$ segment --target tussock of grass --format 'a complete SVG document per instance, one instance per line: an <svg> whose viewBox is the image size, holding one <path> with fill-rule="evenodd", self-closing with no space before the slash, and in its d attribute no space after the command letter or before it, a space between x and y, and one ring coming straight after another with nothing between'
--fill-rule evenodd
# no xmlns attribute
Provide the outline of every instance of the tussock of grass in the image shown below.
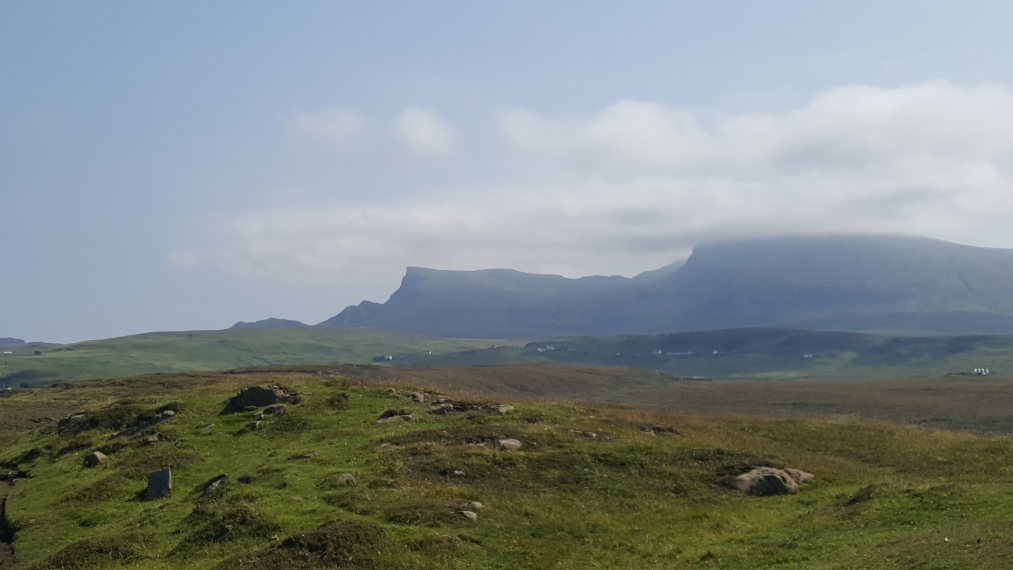
<svg viewBox="0 0 1013 570"><path fill-rule="evenodd" d="M174 470L179 470L201 462L203 457L195 451L166 446L147 446L138 448L132 455L128 461L124 461L120 473L129 478L140 479L155 471L166 468Z"/></svg>
<svg viewBox="0 0 1013 570"><path fill-rule="evenodd" d="M145 557L138 552L138 537L126 537L105 536L85 539L68 545L42 563L31 566L31 570L78 570L107 568L114 565L119 565L139 561Z"/></svg>
<svg viewBox="0 0 1013 570"><path fill-rule="evenodd" d="M105 477L96 481L67 497L65 502L74 503L93 504L111 500L123 494L123 492L131 486L131 480L118 474Z"/></svg>
<svg viewBox="0 0 1013 570"><path fill-rule="evenodd" d="M134 425L143 412L141 408L132 402L124 401L101 409L95 410L81 416L71 417L61 421L58 427L60 433L66 435L76 435L87 431L100 429L110 431L116 431Z"/></svg>
<svg viewBox="0 0 1013 570"><path fill-rule="evenodd" d="M326 523L311 531L296 534L273 547L251 555L237 557L218 566L220 570L254 567L278 569L325 568L345 567L354 568L380 568L380 552L386 544L386 533L381 526L370 522L338 520Z"/></svg>
<svg viewBox="0 0 1013 570"><path fill-rule="evenodd" d="M181 522L180 531L186 534L177 547L177 551L222 542L242 540L247 541L270 538L283 530L281 526L260 514L254 505L244 502L216 500L198 503L192 512Z"/></svg>

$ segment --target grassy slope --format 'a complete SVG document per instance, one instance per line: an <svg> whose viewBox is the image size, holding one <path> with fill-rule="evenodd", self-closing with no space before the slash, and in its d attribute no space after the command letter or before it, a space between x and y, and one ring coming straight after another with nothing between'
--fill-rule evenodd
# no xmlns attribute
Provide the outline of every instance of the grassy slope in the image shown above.
<svg viewBox="0 0 1013 570"><path fill-rule="evenodd" d="M329 375L294 373L169 376L85 383L1 399L4 407L66 410L81 405L96 411L117 402L149 410L175 402L181 413L157 428L171 439L145 446L101 428L72 437L44 430L24 435L0 453L8 468L33 447L43 455L19 464L34 474L13 487L8 511L19 532L15 546L22 562L31 567L209 568L238 555L260 559L258 567L311 567L291 549L264 553L287 537L334 520L365 523L330 536L345 547L343 562L328 567L381 568L801 568L809 569L882 568L1010 568L1008 511L1013 507L1013 441L854 420L724 418L524 401L511 416L472 412L440 416L385 389ZM307 400L254 432L244 428L251 414L218 415L226 399L246 384L282 382L309 394ZM793 496L760 499L744 496L727 485L728 476L759 462L811 470L818 478ZM138 501L148 471L174 464L174 494L162 500ZM221 472L233 478L224 497L202 499L196 489ZM80 465L84 452L121 445L104 467L85 471ZM377 425L377 415L389 408L412 409L418 422ZM513 436L526 444L516 453L466 443ZM454 513L467 500L485 504L474 523ZM640 428L658 424L679 432L651 435ZM340 485L334 474L355 472L356 485ZM84 449L60 454L72 442ZM210 435L199 428L214 423Z"/></svg>
<svg viewBox="0 0 1013 570"><path fill-rule="evenodd" d="M240 330L169 332L152 333L43 348L22 349L3 359L6 367L0 368L0 377L11 376L15 386L23 382L39 384L60 380L103 378L160 372L178 372L223 369L279 363L283 364L368 363L375 356L383 354L421 354L429 349L436 353L488 347L491 341L480 340L439 339L408 333L362 329L340 329L325 327L283 327Z"/></svg>
<svg viewBox="0 0 1013 570"><path fill-rule="evenodd" d="M320 327L154 333L60 346L16 350L14 355L0 359L0 385L44 385L54 381L113 377L158 372L181 372L279 364L369 363L375 355L391 354L398 366L493 364L517 362L551 362L639 367L689 377L695 376L731 380L789 380L897 378L944 375L986 366L997 372L1013 372L1013 336L903 337L770 329L743 329L647 336L566 338L523 345L518 341L441 339L400 332ZM543 346L553 346L556 350L537 352Z"/></svg>

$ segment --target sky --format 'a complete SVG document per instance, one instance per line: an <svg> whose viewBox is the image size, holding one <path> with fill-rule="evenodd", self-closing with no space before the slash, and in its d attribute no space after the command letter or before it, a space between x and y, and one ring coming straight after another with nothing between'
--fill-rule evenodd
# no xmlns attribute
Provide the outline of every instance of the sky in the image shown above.
<svg viewBox="0 0 1013 570"><path fill-rule="evenodd" d="M271 316L317 323L362 300L383 301L397 288L407 266L465 270L497 267L564 275L633 275L687 258L696 243L790 233L873 232L914 234L979 246L1013 248L1013 22L1013 3L912 1L843 2L777 1L291 1L0 1L0 337L65 343L163 330L218 329Z"/></svg>

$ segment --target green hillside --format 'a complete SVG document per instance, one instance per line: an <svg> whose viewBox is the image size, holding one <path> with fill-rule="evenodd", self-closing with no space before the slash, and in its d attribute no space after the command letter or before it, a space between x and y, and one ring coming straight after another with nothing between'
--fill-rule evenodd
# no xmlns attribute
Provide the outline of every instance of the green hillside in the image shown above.
<svg viewBox="0 0 1013 570"><path fill-rule="evenodd" d="M61 381L145 374L225 369L250 366L343 363L370 363L375 356L397 353L418 356L490 346L489 340L438 339L412 333L306 326L205 331L160 332L66 345L12 349L13 354L0 357L0 386L29 386Z"/></svg>
<svg viewBox="0 0 1013 570"><path fill-rule="evenodd" d="M986 368L995 373L1013 372L1013 335L907 337L782 329L738 329L641 336L560 338L533 342L435 338L401 332L306 326L154 333L67 345L34 346L10 350L13 354L0 356L0 388L38 386L63 381L159 373L229 369L242 367L372 363L377 356L392 356L381 364L395 366L487 365L524 362L538 362L635 367L681 377L726 380L787 380L882 379L969 374L976 368Z"/></svg>
<svg viewBox="0 0 1013 570"><path fill-rule="evenodd" d="M453 412L433 414L433 391L420 403L408 397L411 388L365 384L319 370L312 372L175 375L73 384L0 398L0 409L72 410L83 416L61 423L21 417L17 440L0 449L0 465L18 478L7 491L4 531L22 568L226 569L231 568L526 568L881 569L1008 568L1013 560L1009 545L1009 510L1013 508L1013 441L850 419L769 419L688 415L521 400L506 414L495 407L508 402L449 394ZM730 484L736 475L757 465L800 468L816 475L793 495L758 497L746 495ZM250 427L264 408L226 413L226 401L244 386L282 383L304 394L304 399ZM173 488L167 497L145 498L147 475L166 466L172 468ZM96 449L109 456L98 468L82 468L83 457ZM159 423L128 429L166 409L176 413ZM415 416L412 421L378 422L390 410ZM498 441L516 438L521 448L510 452ZM223 474L228 483L209 492L207 485Z"/></svg>

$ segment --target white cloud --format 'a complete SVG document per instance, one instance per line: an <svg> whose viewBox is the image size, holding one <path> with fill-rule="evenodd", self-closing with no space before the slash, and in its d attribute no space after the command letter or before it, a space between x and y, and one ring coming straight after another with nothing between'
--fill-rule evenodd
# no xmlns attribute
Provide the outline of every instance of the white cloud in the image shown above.
<svg viewBox="0 0 1013 570"><path fill-rule="evenodd" d="M398 141L409 151L425 155L449 156L453 154L457 143L458 135L457 130L435 108L414 106L408 106L402 109L393 126L393 131Z"/></svg>
<svg viewBox="0 0 1013 570"><path fill-rule="evenodd" d="M350 143L368 127L369 121L361 114L345 108L321 108L310 111L298 110L290 113L283 117L283 126L291 133L331 144L346 145Z"/></svg>
<svg viewBox="0 0 1013 570"><path fill-rule="evenodd" d="M861 86L836 88L821 95L805 106L776 113L707 113L650 102L621 101L592 116L582 118L543 116L527 109L507 108L498 114L501 136L512 149L535 154L551 153L568 157L577 168L635 177L661 174L709 172L719 176L787 174L799 170L838 172L889 164L896 168L962 160L992 160L1009 151L1013 138L1013 96L1003 87L960 88L941 81L893 89ZM554 141L549 148L544 141Z"/></svg>
<svg viewBox="0 0 1013 570"><path fill-rule="evenodd" d="M173 255L184 265L214 265L245 276L279 275L297 281L368 284L382 292L392 291L405 265L468 269L498 266L570 275L631 274L670 263L699 241L769 234L844 231L913 233L974 244L1013 247L1006 227L1013 214L1013 96L1005 87L958 87L942 81L891 89L860 86L833 89L796 108L764 113L702 111L643 101L621 101L589 116L549 115L525 108L503 108L495 114L496 134L511 152L491 143L478 150L499 174L423 195L404 192L397 198L299 206L283 211L241 211L219 225L210 247L183 248ZM408 106L396 121L399 140L413 150L448 156L447 171L465 168L451 156L458 134L433 110Z"/></svg>

